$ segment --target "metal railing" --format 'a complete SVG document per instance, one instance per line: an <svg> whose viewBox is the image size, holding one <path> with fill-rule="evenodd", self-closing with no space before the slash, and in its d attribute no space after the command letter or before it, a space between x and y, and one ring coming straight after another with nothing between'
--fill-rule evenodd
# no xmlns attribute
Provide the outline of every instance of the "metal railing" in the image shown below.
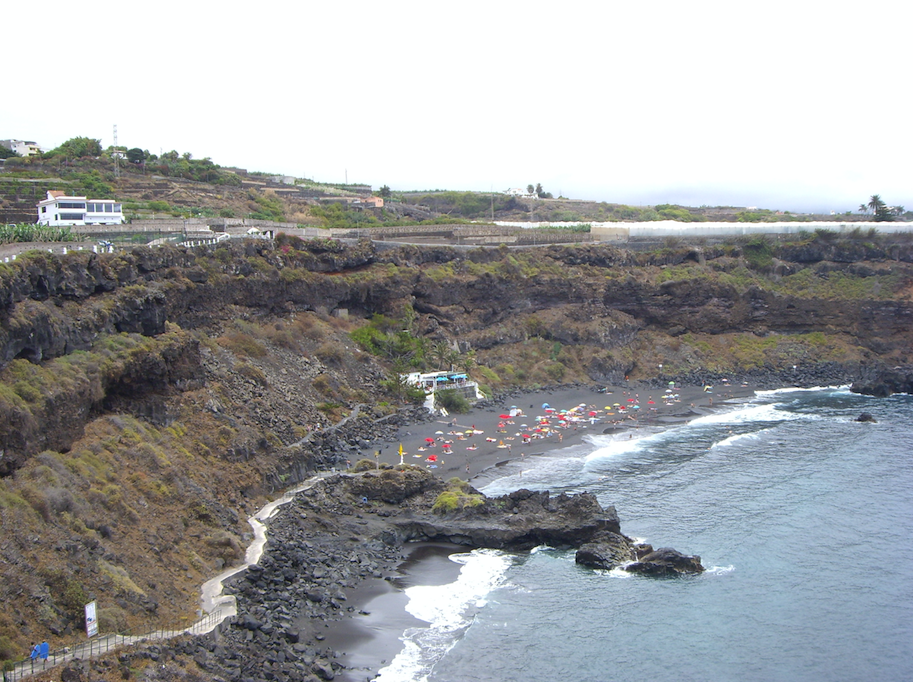
<svg viewBox="0 0 913 682"><path fill-rule="evenodd" d="M148 624L122 634L101 635L75 646L66 647L50 653L46 658L34 658L17 663L12 670L2 672L4 682L15 682L50 669L74 659L88 659L105 654L115 649L145 641L167 639L184 634L205 634L215 628L223 619L222 609L216 609L188 627L161 628Z"/></svg>

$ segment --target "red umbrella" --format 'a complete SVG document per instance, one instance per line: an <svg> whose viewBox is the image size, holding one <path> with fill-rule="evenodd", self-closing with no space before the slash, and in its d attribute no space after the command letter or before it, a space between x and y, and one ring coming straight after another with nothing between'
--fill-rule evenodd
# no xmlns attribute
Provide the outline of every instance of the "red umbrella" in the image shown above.
<svg viewBox="0 0 913 682"><path fill-rule="evenodd" d="M510 417L510 415L506 414L501 414L500 416L499 414L499 419L509 419Z"/></svg>
<svg viewBox="0 0 913 682"><path fill-rule="evenodd" d="M430 437L428 437L424 440L427 442L434 442L434 438Z"/></svg>
<svg viewBox="0 0 913 682"><path fill-rule="evenodd" d="M426 461L435 462L437 461L437 456L435 455L429 455L426 459Z"/></svg>
<svg viewBox="0 0 913 682"><path fill-rule="evenodd" d="M587 414L592 417L597 415L597 412L595 411L591 411Z"/></svg>

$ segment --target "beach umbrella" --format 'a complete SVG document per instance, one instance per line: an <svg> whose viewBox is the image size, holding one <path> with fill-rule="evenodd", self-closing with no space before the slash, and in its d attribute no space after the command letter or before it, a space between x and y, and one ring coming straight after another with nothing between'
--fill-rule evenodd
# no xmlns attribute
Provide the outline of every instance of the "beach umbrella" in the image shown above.
<svg viewBox="0 0 913 682"><path fill-rule="evenodd" d="M443 435L443 432L439 430L435 432L435 435Z"/></svg>
<svg viewBox="0 0 913 682"><path fill-rule="evenodd" d="M438 458L437 459L437 455L429 455L426 459L426 461L432 462L436 462Z"/></svg>
<svg viewBox="0 0 913 682"><path fill-rule="evenodd" d="M634 406L633 404L633 409L640 409L640 405L636 404Z"/></svg>
<svg viewBox="0 0 913 682"><path fill-rule="evenodd" d="M614 407L619 407L620 405L620 403L616 403L618 402L614 403Z"/></svg>
<svg viewBox="0 0 913 682"><path fill-rule="evenodd" d="M655 404L655 401L651 400L650 401L649 399L648 404Z"/></svg>
<svg viewBox="0 0 913 682"><path fill-rule="evenodd" d="M510 415L506 414L501 414L500 416L499 414L499 419L505 420L510 418Z"/></svg>
<svg viewBox="0 0 913 682"><path fill-rule="evenodd" d="M431 442L433 443L435 439L431 437L424 438L426 442Z"/></svg>
<svg viewBox="0 0 913 682"><path fill-rule="evenodd" d="M542 405L542 409L546 409L550 408L550 405L547 403L543 403Z"/></svg>
<svg viewBox="0 0 913 682"><path fill-rule="evenodd" d="M595 411L590 411L589 410L588 415L592 417L597 415L597 412Z"/></svg>

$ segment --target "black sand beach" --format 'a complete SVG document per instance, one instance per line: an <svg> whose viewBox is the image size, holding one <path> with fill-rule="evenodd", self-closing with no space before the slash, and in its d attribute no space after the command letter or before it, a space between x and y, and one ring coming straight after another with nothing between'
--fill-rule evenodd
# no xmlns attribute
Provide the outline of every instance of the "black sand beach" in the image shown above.
<svg viewBox="0 0 913 682"><path fill-rule="evenodd" d="M564 388L553 391L539 391L509 398L493 408L476 408L465 414L434 417L433 421L401 428L396 438L378 450L362 450L360 457L376 460L378 464L413 464L429 468L445 480L454 477L471 480L486 471L486 478L495 477L490 470L511 461L578 443L591 434L609 433L652 426L670 426L706 414L731 399L754 395L754 387L743 384L719 385L706 390L699 386L655 388L633 382L626 386ZM559 419L560 411L576 409L572 418L564 422ZM522 415L508 417L516 409L522 410ZM524 442L523 434L530 435L528 444ZM549 405L552 411L545 411L544 404ZM548 424L539 424L546 416Z"/></svg>
<svg viewBox="0 0 913 682"><path fill-rule="evenodd" d="M328 631L325 642L330 648L343 653L342 660L349 669L335 678L344 682L359 682L372 677L401 651L403 644L400 638L407 628L425 626L424 622L412 616L405 610L409 600L404 590L415 585L439 585L454 582L459 575L460 565L448 559L451 554L468 551L466 547L442 543L417 543L409 549L409 556L398 568L399 575L389 580L375 579L357 588L349 598L350 603L357 607L358 617L344 620Z"/></svg>
<svg viewBox="0 0 913 682"><path fill-rule="evenodd" d="M433 421L401 428L397 439L378 451L363 451L361 456L385 464L399 464L401 443L403 463L427 467L444 479L455 477L485 482L498 477L497 469L510 461L540 455L579 443L589 435L652 427L674 426L726 406L726 401L753 396L755 387L744 384L723 384L706 389L700 386L669 386L659 389L633 383L625 387L611 386L604 389L579 387L529 393L507 399L495 407L473 409L467 414L436 417ZM396 656L403 646L400 636L406 628L422 625L404 610L408 600L403 590L413 584L442 584L456 580L460 566L446 558L452 552L467 551L463 546L418 544L399 568L401 576L387 581L377 580L351 594L349 604L364 612L335 627L326 640L341 656L341 660L352 669L339 679L355 681L370 679ZM578 419L562 429L558 414L575 408ZM549 427L524 443L523 433L533 436L537 423L547 416ZM507 419L501 418L519 408L523 414ZM449 454L442 446L450 440ZM465 440L450 433L460 432ZM546 412L545 403L555 412Z"/></svg>

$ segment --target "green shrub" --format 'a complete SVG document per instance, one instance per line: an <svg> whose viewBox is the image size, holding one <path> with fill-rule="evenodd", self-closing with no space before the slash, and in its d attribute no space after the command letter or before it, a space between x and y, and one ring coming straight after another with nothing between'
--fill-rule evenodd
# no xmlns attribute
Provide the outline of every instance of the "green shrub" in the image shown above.
<svg viewBox="0 0 913 682"><path fill-rule="evenodd" d="M471 407L470 402L460 393L454 389L444 389L435 392L435 401L437 406L446 408L448 412L455 413L466 413L470 411Z"/></svg>
<svg viewBox="0 0 913 682"><path fill-rule="evenodd" d="M432 512L438 514L445 514L468 508L484 505L485 500L484 496L474 492L469 492L473 489L465 482L458 478L453 478L448 481L448 489L437 496L432 508Z"/></svg>

